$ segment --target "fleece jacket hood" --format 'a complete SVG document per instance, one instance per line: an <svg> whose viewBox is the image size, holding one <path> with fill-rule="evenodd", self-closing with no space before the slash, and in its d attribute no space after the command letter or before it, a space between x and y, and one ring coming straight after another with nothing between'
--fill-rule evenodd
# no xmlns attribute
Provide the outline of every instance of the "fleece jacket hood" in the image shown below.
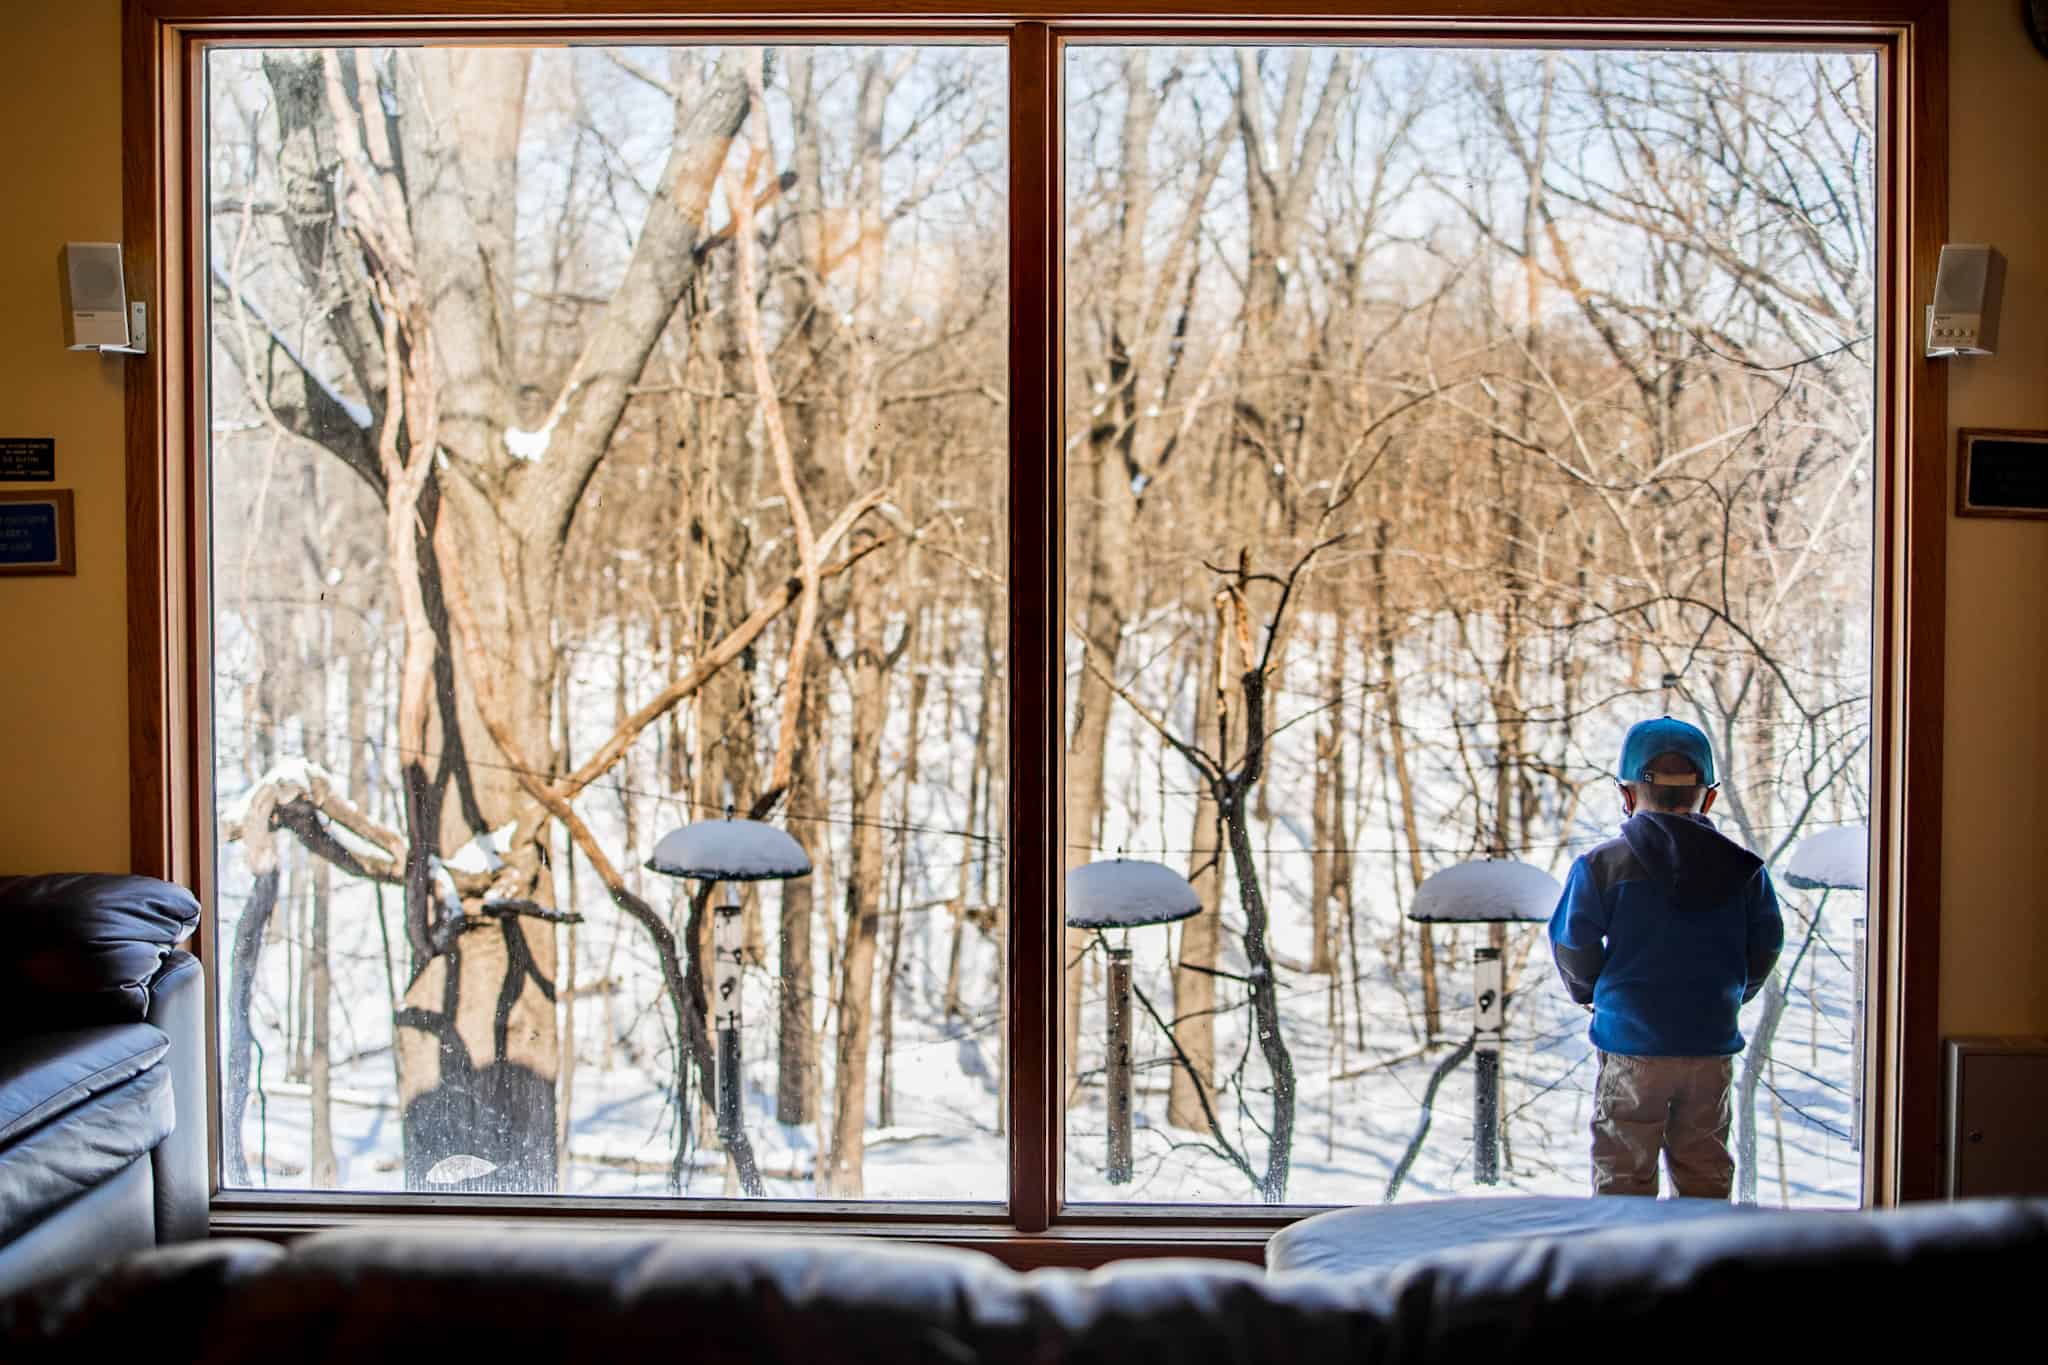
<svg viewBox="0 0 2048 1365"><path fill-rule="evenodd" d="M1639 811L1622 823L1621 836L1651 879L1664 890L1674 908L1682 912L1711 908L1724 904L1743 890L1763 865L1760 858L1720 833L1704 815Z"/></svg>

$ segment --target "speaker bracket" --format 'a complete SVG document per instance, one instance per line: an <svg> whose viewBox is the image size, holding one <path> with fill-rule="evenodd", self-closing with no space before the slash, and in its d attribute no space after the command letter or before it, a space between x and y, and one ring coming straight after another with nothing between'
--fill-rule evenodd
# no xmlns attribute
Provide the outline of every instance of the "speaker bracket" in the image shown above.
<svg viewBox="0 0 2048 1365"><path fill-rule="evenodd" d="M119 355L146 355L148 351L147 306L145 302L136 301L129 303L129 333L132 344L125 346L100 346L95 348L100 354Z"/></svg>

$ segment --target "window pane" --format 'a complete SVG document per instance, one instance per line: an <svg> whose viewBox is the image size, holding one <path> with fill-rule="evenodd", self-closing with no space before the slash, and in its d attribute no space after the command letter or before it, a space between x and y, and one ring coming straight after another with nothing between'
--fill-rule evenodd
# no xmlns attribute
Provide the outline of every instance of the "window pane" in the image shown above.
<svg viewBox="0 0 2048 1365"><path fill-rule="evenodd" d="M1001 1200L1005 1195L1001 1005L1006 328L1006 70L1000 47L665 47L216 50L207 65L214 676L226 1183L242 1187Z"/></svg>
<svg viewBox="0 0 2048 1365"><path fill-rule="evenodd" d="M1083 1200L1364 1203L1472 1190L1587 1191L1596 1055L1539 923L1414 923L1420 884L1455 864L1504 858L1530 867L1476 872L1484 895L1440 902L1481 922L1506 911L1548 917L1572 860L1617 833L1620 742L1630 723L1667 712L1703 727L1721 760L1717 827L1772 868L1787 938L1774 975L1739 1017L1749 1048L1734 1064L1736 1195L1769 1204L1855 1203L1861 1159L1852 1140L1860 890L1801 888L1787 870L1804 841L1835 830L1858 851L1866 812L1872 546L1875 61L1858 53L1085 46L1066 59L1069 863L1150 859L1189 881L1201 912L1177 923L1069 931L1069 1193ZM1505 1041L1472 1059L1481 952L1499 953ZM1105 875L1112 913L1167 912L1127 870ZM1497 1128L1474 1120L1497 1055ZM1114 1142L1128 1085L1131 1151Z"/></svg>

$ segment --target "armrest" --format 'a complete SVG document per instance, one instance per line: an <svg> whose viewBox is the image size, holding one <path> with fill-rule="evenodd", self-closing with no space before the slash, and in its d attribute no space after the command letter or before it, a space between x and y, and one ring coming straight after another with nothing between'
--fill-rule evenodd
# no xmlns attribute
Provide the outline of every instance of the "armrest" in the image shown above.
<svg viewBox="0 0 2048 1365"><path fill-rule="evenodd" d="M152 1153L157 1239L160 1244L202 1240L207 1237L210 1194L206 1044L206 995L204 973L198 960L186 952L174 951L151 985L147 1022L165 1034L171 1044L162 1064L171 1069L175 1127Z"/></svg>
<svg viewBox="0 0 2048 1365"><path fill-rule="evenodd" d="M175 949L196 928L200 905L187 889L151 878L103 874L57 874L0 878L0 931L12 950L0 958L0 1012L11 1032L145 1020L150 1008L150 988Z"/></svg>

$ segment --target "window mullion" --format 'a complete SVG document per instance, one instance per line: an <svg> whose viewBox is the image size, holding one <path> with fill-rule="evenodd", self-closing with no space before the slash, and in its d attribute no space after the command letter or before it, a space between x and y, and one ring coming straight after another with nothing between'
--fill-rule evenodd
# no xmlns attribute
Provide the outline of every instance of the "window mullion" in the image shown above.
<svg viewBox="0 0 2048 1365"><path fill-rule="evenodd" d="M1061 861L1063 717L1061 602L1063 597L1057 407L1056 43L1047 24L1026 22L1010 30L1010 243L1009 737L1013 778L1009 788L1007 1044L1009 1049L1010 1207L1013 1224L1022 1232L1042 1232L1059 1208L1063 1122L1057 1087L1061 980L1055 949Z"/></svg>

